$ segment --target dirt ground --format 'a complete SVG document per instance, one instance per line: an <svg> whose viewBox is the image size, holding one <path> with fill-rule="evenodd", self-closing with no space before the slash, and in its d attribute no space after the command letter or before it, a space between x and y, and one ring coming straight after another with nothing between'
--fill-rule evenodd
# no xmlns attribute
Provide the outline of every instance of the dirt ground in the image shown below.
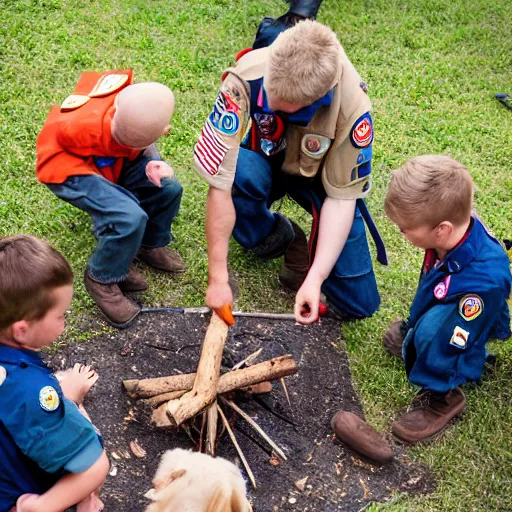
<svg viewBox="0 0 512 512"><path fill-rule="evenodd" d="M304 327L290 322L240 318L230 332L224 360L227 369L262 346L263 350L260 361L289 353L293 355L298 367L298 374L286 379L292 405L290 410L280 383L275 384L272 394L263 398L266 404L294 422L294 426L278 418L253 399L238 401L239 405L254 418L287 455L288 460L276 466L270 464L270 453L243 434L258 436L240 417L237 422L235 433L256 478L257 489L250 490L255 512L272 512L293 510L303 512L360 511L373 501L387 501L396 493L425 493L433 488L433 481L427 469L411 462L399 446L395 446L395 461L381 468L363 460L334 438L330 426L331 417L341 408L362 415L361 405L352 385L347 356L333 347L341 335L340 324L331 320L311 327ZM163 451L177 447L193 448L193 444L183 432L158 431L149 425L147 409L127 396L121 383L125 379L156 377L195 371L209 318L203 316L160 313L141 316L130 330L101 336L87 343L66 346L48 357L48 363L57 370L81 362L93 365L101 376L86 402L86 408L102 435L113 466L103 491L107 512L141 512L149 504L144 493L151 488L151 481ZM236 461L237 455L226 433L218 442L218 455ZM135 438L147 452L146 457L139 459L132 455L128 444ZM304 492L299 491L293 483L308 476ZM118 455L119 460L112 458L112 451Z"/></svg>

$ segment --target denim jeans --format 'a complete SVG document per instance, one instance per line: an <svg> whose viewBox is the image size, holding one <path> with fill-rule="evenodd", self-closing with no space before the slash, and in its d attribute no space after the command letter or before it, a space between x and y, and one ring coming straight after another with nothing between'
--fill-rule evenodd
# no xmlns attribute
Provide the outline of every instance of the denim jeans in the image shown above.
<svg viewBox="0 0 512 512"><path fill-rule="evenodd" d="M172 239L171 226L179 210L182 193L182 187L176 178L163 178L161 188L151 183L146 177L145 168L151 158L141 157L132 162L127 162L123 168L119 181L116 185L99 175L72 176L61 184L47 184L48 188L60 198L88 213L93 220L93 232L99 243L89 259L88 268L89 275L99 282L107 284L121 281L126 276L129 267L140 247L163 247L168 245Z"/></svg>
<svg viewBox="0 0 512 512"><path fill-rule="evenodd" d="M233 188L233 199L236 212L236 221L233 233L235 240L244 248L251 249L267 238L273 230L276 221L274 213L269 210L272 203L285 195L289 196L310 213L319 214L326 195L320 176L312 179L287 175L280 171L281 159L268 159L255 152L241 148L239 154ZM367 241L364 222L357 207L351 229L345 246L329 276L323 284L322 291L336 309L358 318L370 316L377 310L380 300Z"/></svg>

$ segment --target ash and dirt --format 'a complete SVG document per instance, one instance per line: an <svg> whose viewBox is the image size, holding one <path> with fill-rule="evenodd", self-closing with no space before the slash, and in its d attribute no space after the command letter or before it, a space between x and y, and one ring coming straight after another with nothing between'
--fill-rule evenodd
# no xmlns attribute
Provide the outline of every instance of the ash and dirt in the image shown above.
<svg viewBox="0 0 512 512"><path fill-rule="evenodd" d="M285 378L292 405L290 410L281 384L275 382L273 392L261 398L276 411L295 422L295 427L278 418L253 399L237 400L240 405L286 453L288 460L272 466L270 454L241 432L260 438L239 416L236 422L235 434L255 476L257 489L249 489L255 512L299 511L303 512L360 511L373 501L386 501L398 493L426 493L433 489L433 480L427 469L410 461L400 446L394 446L396 458L390 465L378 466L360 458L333 436L330 424L332 416L341 408L363 415L359 399L352 386L347 355L333 347L341 335L340 323L330 320L308 328L291 322L243 318L231 329L223 362L227 369L261 347L263 351L257 362L290 353L298 365L298 374ZM177 447L194 448L193 444L184 432L158 430L149 425L148 408L128 397L122 385L123 380L164 376L195 371L209 318L201 315L145 314L129 330L103 335L87 343L69 345L48 356L48 363L56 370L66 368L77 362L92 364L101 377L86 400L86 407L94 423L101 432L116 476L109 476L102 492L107 512L142 512L150 502L143 496L152 486L151 482L163 451ZM225 432L218 442L217 455L236 461L238 455ZM147 452L145 458L137 458L131 453L129 443L136 439ZM296 488L295 482L308 476L303 493Z"/></svg>

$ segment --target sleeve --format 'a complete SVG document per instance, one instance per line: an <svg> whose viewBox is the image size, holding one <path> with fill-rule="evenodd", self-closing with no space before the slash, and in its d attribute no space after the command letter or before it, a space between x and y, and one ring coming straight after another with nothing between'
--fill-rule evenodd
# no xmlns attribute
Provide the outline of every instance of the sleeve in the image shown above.
<svg viewBox="0 0 512 512"><path fill-rule="evenodd" d="M223 190L230 190L233 184L240 143L244 136L248 126L250 105L250 101L246 84L233 74L228 74L222 84L211 113L206 120L198 140L194 147L194 162L197 173L213 187Z"/></svg>
<svg viewBox="0 0 512 512"><path fill-rule="evenodd" d="M81 472L86 470L101 456L103 449L97 433L92 425L79 411L75 404L64 397L57 380L50 376L28 376L23 369L17 369L18 377L11 378L8 393L11 406L8 414L4 416L3 423L20 450L43 470L49 473L55 473L62 470L73 472Z"/></svg>
<svg viewBox="0 0 512 512"><path fill-rule="evenodd" d="M480 379L486 357L485 345L489 338L492 329L500 313L503 302L503 292L496 288L483 293L468 293L448 303L440 303L428 310L419 320L414 328L412 340L405 347L405 364L410 380L423 388L438 392L446 392L465 382Z"/></svg>
<svg viewBox="0 0 512 512"><path fill-rule="evenodd" d="M353 124L344 140L333 150L335 154L329 157L323 170L322 181L328 197L336 199L356 199L365 197L369 194L371 186L372 145L374 136L371 114L367 112L358 118Z"/></svg>

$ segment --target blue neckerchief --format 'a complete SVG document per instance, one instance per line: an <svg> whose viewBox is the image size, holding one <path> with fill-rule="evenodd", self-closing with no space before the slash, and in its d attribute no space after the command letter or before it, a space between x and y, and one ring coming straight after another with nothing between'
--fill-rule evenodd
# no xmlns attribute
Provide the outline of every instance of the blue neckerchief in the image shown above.
<svg viewBox="0 0 512 512"><path fill-rule="evenodd" d="M279 112L280 117L284 118L289 122L293 124L304 126L308 125L320 107L330 105L334 94L334 89L331 89L323 96L310 105L302 108L296 112L290 114ZM263 87L263 105L262 109L265 114L276 114L268 107L268 101L266 92Z"/></svg>

